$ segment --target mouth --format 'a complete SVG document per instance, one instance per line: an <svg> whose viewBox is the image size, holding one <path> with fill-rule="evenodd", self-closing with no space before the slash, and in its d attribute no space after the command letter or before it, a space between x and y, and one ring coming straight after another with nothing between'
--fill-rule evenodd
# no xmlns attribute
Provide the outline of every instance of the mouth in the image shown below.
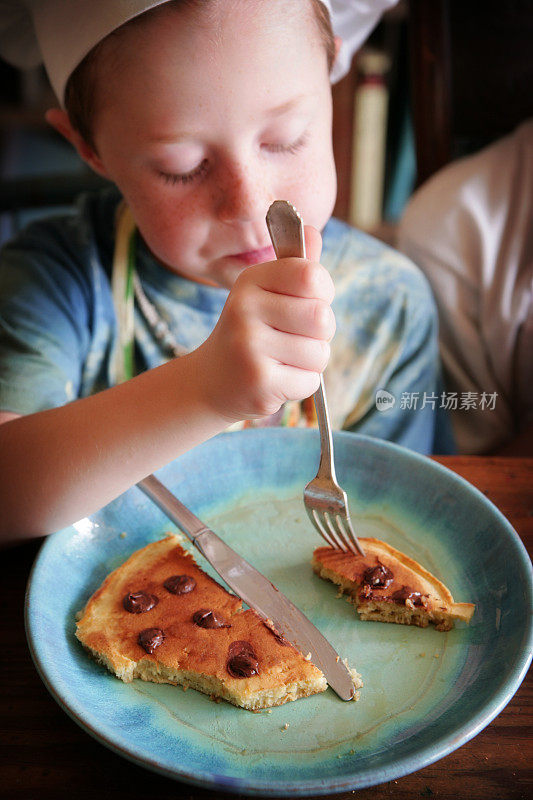
<svg viewBox="0 0 533 800"><path fill-rule="evenodd" d="M272 246L268 246L266 247L254 250L246 251L237 254L233 254L229 257L236 260L244 264L249 266L262 263L276 259L275 252Z"/></svg>

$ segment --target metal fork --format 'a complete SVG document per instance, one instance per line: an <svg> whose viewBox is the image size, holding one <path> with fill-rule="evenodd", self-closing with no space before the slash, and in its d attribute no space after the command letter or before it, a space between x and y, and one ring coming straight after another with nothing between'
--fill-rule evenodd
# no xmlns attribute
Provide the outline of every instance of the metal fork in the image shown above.
<svg viewBox="0 0 533 800"><path fill-rule="evenodd" d="M319 387L314 397L320 435L321 455L317 475L304 489L304 502L309 518L322 537L333 547L348 552L365 554L353 530L350 518L346 493L337 483L334 463L333 444L324 384L321 374ZM289 202L278 200L271 205L266 216L267 226L277 258L296 257L305 258L305 243L302 219L296 209Z"/></svg>

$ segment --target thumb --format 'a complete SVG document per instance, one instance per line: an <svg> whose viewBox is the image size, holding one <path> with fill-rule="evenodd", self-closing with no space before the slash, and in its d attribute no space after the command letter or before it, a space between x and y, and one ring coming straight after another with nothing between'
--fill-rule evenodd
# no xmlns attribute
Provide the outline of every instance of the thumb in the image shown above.
<svg viewBox="0 0 533 800"><path fill-rule="evenodd" d="M322 246L322 238L320 232L314 227L309 225L305 225L304 228L305 243L306 249L306 256L308 260L316 262L320 261Z"/></svg>

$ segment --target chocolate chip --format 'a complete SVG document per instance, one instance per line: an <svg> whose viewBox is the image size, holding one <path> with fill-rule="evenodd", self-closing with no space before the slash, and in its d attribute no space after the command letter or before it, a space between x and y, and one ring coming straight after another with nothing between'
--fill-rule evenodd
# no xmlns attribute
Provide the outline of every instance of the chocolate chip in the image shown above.
<svg viewBox="0 0 533 800"><path fill-rule="evenodd" d="M247 654L255 658L255 652L252 644L245 640L236 640L229 645L228 652L228 657L232 657L238 654Z"/></svg>
<svg viewBox="0 0 533 800"><path fill-rule="evenodd" d="M248 678L258 673L258 660L245 654L238 654L227 661L227 670L230 675L235 678Z"/></svg>
<svg viewBox="0 0 533 800"><path fill-rule="evenodd" d="M259 669L258 661L252 645L246 641L236 641L231 643L228 652L228 658L226 666L228 673L235 678L247 678L258 673Z"/></svg>
<svg viewBox="0 0 533 800"><path fill-rule="evenodd" d="M407 600L411 601L414 606L421 606L425 605L424 601L420 592L413 590L410 587L404 586L392 594L392 601L399 604L406 604Z"/></svg>
<svg viewBox="0 0 533 800"><path fill-rule="evenodd" d="M385 588L392 583L394 576L390 569L389 569L378 560L377 566L366 569L363 576L363 584L366 584L374 588Z"/></svg>
<svg viewBox="0 0 533 800"><path fill-rule="evenodd" d="M369 600L373 599L374 595L372 588L368 583L363 583L361 587L359 595L360 599Z"/></svg>
<svg viewBox="0 0 533 800"><path fill-rule="evenodd" d="M196 587L196 582L193 577L186 575L174 575L165 580L164 587L171 593L178 595L189 593Z"/></svg>
<svg viewBox="0 0 533 800"><path fill-rule="evenodd" d="M226 627L228 628L232 626L223 619L217 616L215 612L209 609L200 609L194 613L192 618L194 623L199 627L212 629Z"/></svg>
<svg viewBox="0 0 533 800"><path fill-rule="evenodd" d="M136 614L145 613L155 606L159 601L155 595L140 591L141 592L131 592L125 595L123 599L123 606L126 611Z"/></svg>
<svg viewBox="0 0 533 800"><path fill-rule="evenodd" d="M165 641L165 634L163 630L159 628L148 628L141 631L138 636L138 643L148 654L152 654L156 648L160 646Z"/></svg>

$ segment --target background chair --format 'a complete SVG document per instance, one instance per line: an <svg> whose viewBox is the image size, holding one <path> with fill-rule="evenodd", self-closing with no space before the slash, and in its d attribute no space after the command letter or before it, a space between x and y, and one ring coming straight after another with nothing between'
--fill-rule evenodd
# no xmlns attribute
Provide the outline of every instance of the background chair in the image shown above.
<svg viewBox="0 0 533 800"><path fill-rule="evenodd" d="M529 0L410 0L408 19L410 38L411 86L417 161L417 185L421 184L436 171L453 159L479 149L514 129L518 124L533 115L533 3Z"/></svg>

